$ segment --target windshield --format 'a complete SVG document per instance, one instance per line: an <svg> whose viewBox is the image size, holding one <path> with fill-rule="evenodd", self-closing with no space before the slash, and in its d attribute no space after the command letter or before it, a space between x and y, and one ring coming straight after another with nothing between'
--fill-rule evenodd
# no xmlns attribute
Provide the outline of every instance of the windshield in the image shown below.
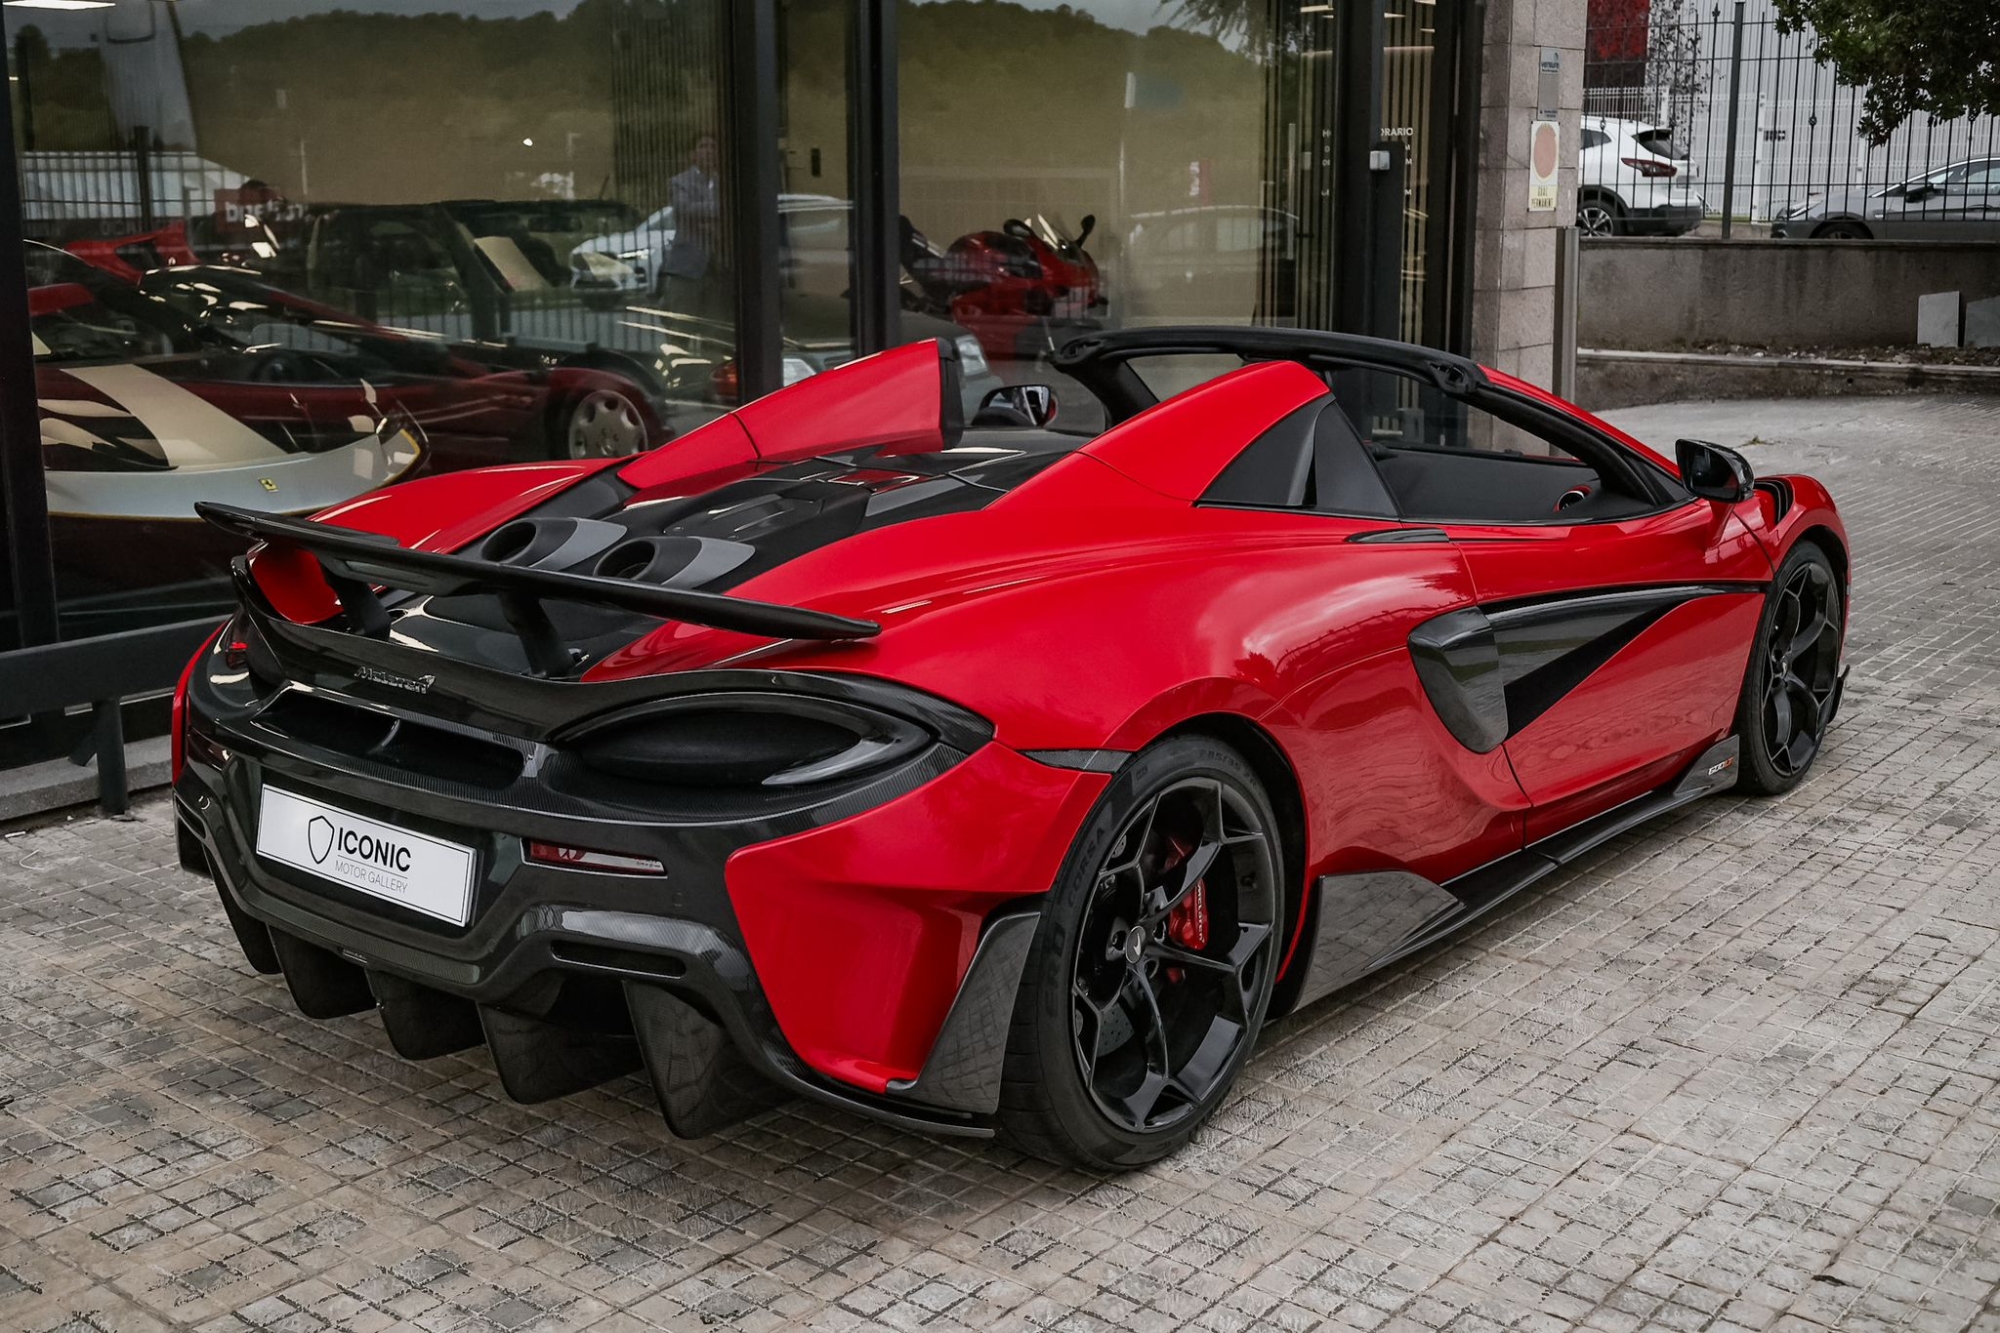
<svg viewBox="0 0 2000 1333"><path fill-rule="evenodd" d="M31 338L35 360L47 364L78 364L140 360L198 351L202 340L196 326L172 306L63 251L31 241L26 247Z"/></svg>
<svg viewBox="0 0 2000 1333"><path fill-rule="evenodd" d="M1633 140L1644 150L1657 156L1673 159L1685 158L1688 154L1680 147L1672 130L1656 128L1639 130L1633 134Z"/></svg>
<svg viewBox="0 0 2000 1333"><path fill-rule="evenodd" d="M1076 247L1076 234L1059 214L1035 213L1026 219L1031 229L1046 243L1060 252L1068 252Z"/></svg>

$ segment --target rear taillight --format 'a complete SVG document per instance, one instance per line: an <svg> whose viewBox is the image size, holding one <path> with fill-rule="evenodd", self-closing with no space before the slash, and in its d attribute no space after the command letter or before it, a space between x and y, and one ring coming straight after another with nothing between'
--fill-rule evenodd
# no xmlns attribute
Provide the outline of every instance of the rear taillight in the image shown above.
<svg viewBox="0 0 2000 1333"><path fill-rule="evenodd" d="M737 403L741 398L741 375L736 361L732 358L721 363L711 374L711 387L716 399L726 403Z"/></svg>
<svg viewBox="0 0 2000 1333"><path fill-rule="evenodd" d="M187 715L187 699L194 672L209 654L216 642L228 626L221 627L205 641L181 673L172 700L170 727L170 771L173 781L177 783L184 768Z"/></svg>
<svg viewBox="0 0 2000 1333"><path fill-rule="evenodd" d="M581 848L532 839L524 845L527 859L538 863L567 868L626 874L664 876L667 872L663 863L656 858Z"/></svg>
<svg viewBox="0 0 2000 1333"><path fill-rule="evenodd" d="M1626 157L1620 159L1621 163L1636 170L1640 176L1648 178L1670 178L1678 175L1678 168L1673 164L1649 158Z"/></svg>

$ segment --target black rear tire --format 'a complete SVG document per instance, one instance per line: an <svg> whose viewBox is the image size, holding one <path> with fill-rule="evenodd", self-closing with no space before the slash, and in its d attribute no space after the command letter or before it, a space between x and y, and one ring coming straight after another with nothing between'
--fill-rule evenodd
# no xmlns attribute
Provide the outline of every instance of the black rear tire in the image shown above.
<svg viewBox="0 0 2000 1333"><path fill-rule="evenodd" d="M1232 747L1193 734L1158 742L1126 763L1084 824L1047 899L1012 1017L997 1126L1005 1140L1038 1158L1100 1170L1130 1169L1161 1159L1181 1147L1222 1103L1253 1046L1270 1000L1282 939L1281 853L1276 816L1250 765Z"/></svg>
<svg viewBox="0 0 2000 1333"><path fill-rule="evenodd" d="M1794 546L1774 577L1754 642L1735 722L1741 745L1738 788L1752 794L1775 795L1788 791L1802 780L1819 753L1838 685L1844 626L1842 588L1828 557L1821 547L1809 541Z"/></svg>

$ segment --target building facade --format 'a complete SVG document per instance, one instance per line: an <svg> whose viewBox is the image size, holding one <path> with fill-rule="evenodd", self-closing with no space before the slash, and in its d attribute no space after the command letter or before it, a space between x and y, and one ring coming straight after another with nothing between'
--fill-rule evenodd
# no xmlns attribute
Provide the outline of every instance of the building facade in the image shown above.
<svg viewBox="0 0 2000 1333"><path fill-rule="evenodd" d="M974 389L1050 378L1041 356L1081 329L1179 322L1263 323L1375 333L1469 352L1543 383L1551 373L1555 237L1573 194L1573 147L1557 211L1528 210L1528 126L1556 95L1567 149L1581 101L1584 0L495 0L6 0L11 155L0 183L0 473L7 513L0 648L207 615L221 606L225 552L191 518L198 498L312 510L420 472L649 448L754 395L900 341L938 336L956 344Z"/></svg>

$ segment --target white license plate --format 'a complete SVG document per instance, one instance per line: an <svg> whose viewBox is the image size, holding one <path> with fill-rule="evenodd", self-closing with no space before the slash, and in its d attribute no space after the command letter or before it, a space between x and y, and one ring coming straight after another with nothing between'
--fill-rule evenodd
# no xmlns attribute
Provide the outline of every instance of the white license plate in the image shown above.
<svg viewBox="0 0 2000 1333"><path fill-rule="evenodd" d="M470 848L390 825L317 801L267 786L262 791L256 850L258 855L358 891L460 926L469 921L474 883L475 854Z"/></svg>

